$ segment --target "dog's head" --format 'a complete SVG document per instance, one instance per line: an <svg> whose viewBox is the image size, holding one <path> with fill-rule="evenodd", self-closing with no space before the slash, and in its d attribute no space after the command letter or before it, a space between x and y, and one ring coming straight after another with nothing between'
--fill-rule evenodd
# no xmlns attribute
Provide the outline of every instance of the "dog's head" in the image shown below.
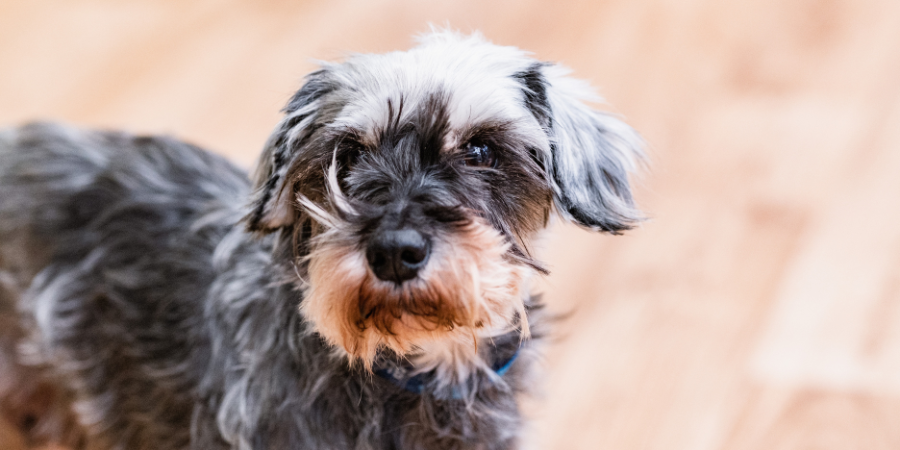
<svg viewBox="0 0 900 450"><path fill-rule="evenodd" d="M473 339L518 328L527 333L523 289L531 273L544 270L532 257L531 241L554 213L587 228L614 233L627 229L640 217L632 202L628 176L640 151L640 140L631 128L613 116L591 110L580 101L592 97L586 85L567 77L565 68L537 61L518 49L493 45L480 37L441 32L423 37L419 46L407 52L352 56L342 63L326 65L310 75L285 108L286 115L268 141L255 175L257 190L246 224L255 232L281 231L296 238L293 242L305 270L303 312L319 334L352 357L369 365L381 346L405 355L447 341L472 346Z"/></svg>

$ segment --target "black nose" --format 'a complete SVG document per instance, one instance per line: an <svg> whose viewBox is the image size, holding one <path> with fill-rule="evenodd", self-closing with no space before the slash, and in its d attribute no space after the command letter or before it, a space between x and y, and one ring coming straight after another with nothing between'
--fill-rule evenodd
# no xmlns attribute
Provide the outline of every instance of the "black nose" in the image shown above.
<svg viewBox="0 0 900 450"><path fill-rule="evenodd" d="M430 254L430 243L427 237L415 230L409 229L382 231L371 238L368 245L366 256L370 267L378 278L385 281L392 281L399 284L416 276L420 268L424 267Z"/></svg>

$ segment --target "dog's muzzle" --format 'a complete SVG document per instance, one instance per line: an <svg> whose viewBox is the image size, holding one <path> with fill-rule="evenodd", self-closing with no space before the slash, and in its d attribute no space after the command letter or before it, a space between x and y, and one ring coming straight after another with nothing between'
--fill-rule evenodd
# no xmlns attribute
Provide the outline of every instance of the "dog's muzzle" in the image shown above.
<svg viewBox="0 0 900 450"><path fill-rule="evenodd" d="M415 230L407 228L396 230L387 230L379 232L373 236L369 241L366 254L367 261L374 274L383 281L391 281L399 284L416 277L420 269L425 266L430 255L431 247L429 237Z"/></svg>

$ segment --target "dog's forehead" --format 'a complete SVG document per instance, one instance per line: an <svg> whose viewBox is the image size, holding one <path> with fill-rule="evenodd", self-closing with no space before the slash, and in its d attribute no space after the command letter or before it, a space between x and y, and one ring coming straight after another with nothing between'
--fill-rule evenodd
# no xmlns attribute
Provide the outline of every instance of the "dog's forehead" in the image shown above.
<svg viewBox="0 0 900 450"><path fill-rule="evenodd" d="M411 121L427 107L432 106L434 99L438 99L447 114L450 129L458 131L488 121L518 122L534 119L525 105L523 87L516 75L534 64L534 60L518 49L498 46L484 42L467 42L452 41L426 44L408 51L376 55L359 55L332 69L347 89L343 96L344 105L332 126L350 128L363 132L364 137L374 137L379 129L389 123Z"/></svg>

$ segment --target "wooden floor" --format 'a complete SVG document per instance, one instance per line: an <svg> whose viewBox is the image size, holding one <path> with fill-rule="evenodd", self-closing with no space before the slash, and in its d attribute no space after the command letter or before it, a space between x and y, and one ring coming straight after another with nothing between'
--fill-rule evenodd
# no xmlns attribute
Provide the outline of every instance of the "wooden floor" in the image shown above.
<svg viewBox="0 0 900 450"><path fill-rule="evenodd" d="M548 241L546 258L554 272L541 285L554 311L574 311L547 354L545 394L527 406L535 421L533 447L552 449L680 450L900 449L900 3L895 0L718 0L428 1L225 1L1 0L0 5L0 124L47 117L95 126L173 133L220 152L248 167L278 118L278 110L318 59L335 59L346 51L377 52L410 47L412 34L427 30L427 22L483 31L491 40L532 50L539 58L563 62L597 87L615 111L624 115L649 141L652 164L641 180L637 198L652 220L622 238L597 235L561 225Z"/></svg>

